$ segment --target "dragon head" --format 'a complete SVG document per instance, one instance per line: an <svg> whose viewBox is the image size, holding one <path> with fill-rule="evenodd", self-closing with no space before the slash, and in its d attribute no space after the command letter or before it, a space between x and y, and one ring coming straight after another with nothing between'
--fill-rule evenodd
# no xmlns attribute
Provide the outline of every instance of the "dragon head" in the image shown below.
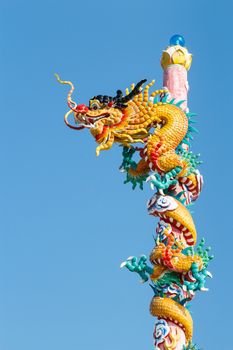
<svg viewBox="0 0 233 350"><path fill-rule="evenodd" d="M188 246L195 245L196 241L196 231L194 223L191 215L187 208L177 200L171 196L165 195L161 195L156 193L148 202L147 206L149 214L154 216L158 216L160 219L159 224L158 222L157 232L159 232L163 226L167 224L171 225L172 231L173 233L178 235L182 234L185 241Z"/></svg>
<svg viewBox="0 0 233 350"><path fill-rule="evenodd" d="M71 88L68 94L67 101L70 109L65 116L65 122L70 128L78 130L86 128L90 129L90 131L99 145L96 149L96 153L98 156L101 150L107 150L111 148L114 142L121 142L123 145L134 141L134 138L124 132L125 128L128 124L128 117L136 114L135 113L129 103L132 99L142 91L142 86L146 80L142 80L133 88L131 92L124 96L121 90L117 90L116 95L113 97L105 95L99 95L95 96L89 100L89 105L81 104L76 104L71 97L74 90L73 84L69 81L62 81L56 73L57 80L62 84L70 85ZM69 114L73 114L75 125L71 125L68 120Z"/></svg>

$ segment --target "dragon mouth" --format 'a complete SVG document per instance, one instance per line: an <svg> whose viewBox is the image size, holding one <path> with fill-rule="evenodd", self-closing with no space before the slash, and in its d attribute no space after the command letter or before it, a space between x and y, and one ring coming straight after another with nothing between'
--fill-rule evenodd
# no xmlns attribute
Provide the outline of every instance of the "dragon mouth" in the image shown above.
<svg viewBox="0 0 233 350"><path fill-rule="evenodd" d="M163 230L163 227L165 227L169 224L171 228L173 235L180 240L182 235L187 245L191 246L195 244L196 236L196 231L190 214L187 209L179 204L179 202L172 197L156 194L148 201L147 207L149 215L156 216L160 218L160 222L158 223L157 232L162 234Z"/></svg>
<svg viewBox="0 0 233 350"><path fill-rule="evenodd" d="M96 123L97 122L102 119L109 117L109 115L108 113L104 113L98 116L90 116L87 114L77 113L75 116L75 121L79 126L83 126L87 128L94 128Z"/></svg>
<svg viewBox="0 0 233 350"><path fill-rule="evenodd" d="M177 220L170 216L166 215L166 213L157 213L157 217L158 215L161 219L158 224L156 230L158 232L160 232L162 226L169 224L171 227L172 231L175 236L179 236L177 238L182 234L187 244L187 245L191 246L195 244L194 240L193 235L190 231L190 230L191 229L184 225L184 223Z"/></svg>

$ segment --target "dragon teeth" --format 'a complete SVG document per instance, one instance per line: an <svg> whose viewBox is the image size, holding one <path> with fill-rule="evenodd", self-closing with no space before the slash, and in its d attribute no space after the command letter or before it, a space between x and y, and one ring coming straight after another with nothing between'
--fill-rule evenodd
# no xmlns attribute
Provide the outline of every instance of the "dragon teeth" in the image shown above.
<svg viewBox="0 0 233 350"><path fill-rule="evenodd" d="M156 197L152 197L151 201L150 202L150 206L152 206L156 201Z"/></svg>
<svg viewBox="0 0 233 350"><path fill-rule="evenodd" d="M187 177L184 177L180 180L183 184L187 179Z"/></svg>
<svg viewBox="0 0 233 350"><path fill-rule="evenodd" d="M185 236L186 242L190 245L194 243L194 242L191 232L187 231L189 232L184 233L184 238Z"/></svg>
<svg viewBox="0 0 233 350"><path fill-rule="evenodd" d="M184 235L185 237L189 239L190 237L191 239L192 235L190 232L186 232Z"/></svg>
<svg viewBox="0 0 233 350"><path fill-rule="evenodd" d="M169 220L172 224L173 222L173 218L171 217L169 217Z"/></svg>
<svg viewBox="0 0 233 350"><path fill-rule="evenodd" d="M176 222L176 227L180 228L179 227L181 226L180 222Z"/></svg>
<svg viewBox="0 0 233 350"><path fill-rule="evenodd" d="M186 239L187 243L191 244L195 243L194 242L193 238L188 239L187 240Z"/></svg>

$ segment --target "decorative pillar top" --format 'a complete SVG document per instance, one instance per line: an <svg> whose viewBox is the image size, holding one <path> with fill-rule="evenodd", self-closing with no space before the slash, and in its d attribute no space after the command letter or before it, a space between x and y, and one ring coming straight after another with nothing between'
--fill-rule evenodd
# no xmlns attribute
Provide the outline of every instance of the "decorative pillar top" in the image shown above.
<svg viewBox="0 0 233 350"><path fill-rule="evenodd" d="M161 65L164 70L165 70L171 65L177 64L183 66L187 71L190 69L192 61L192 54L190 54L188 50L185 46L185 42L184 38L180 35L175 34L171 37L170 41L170 45L164 50L163 51L161 59Z"/></svg>

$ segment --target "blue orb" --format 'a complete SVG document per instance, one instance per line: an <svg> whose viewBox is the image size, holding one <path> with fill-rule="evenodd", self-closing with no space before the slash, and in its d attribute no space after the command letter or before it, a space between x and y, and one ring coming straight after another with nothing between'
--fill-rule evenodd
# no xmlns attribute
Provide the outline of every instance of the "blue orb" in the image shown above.
<svg viewBox="0 0 233 350"><path fill-rule="evenodd" d="M185 46L185 42L184 37L178 34L173 35L170 39L170 46L177 45L179 45L183 47Z"/></svg>

